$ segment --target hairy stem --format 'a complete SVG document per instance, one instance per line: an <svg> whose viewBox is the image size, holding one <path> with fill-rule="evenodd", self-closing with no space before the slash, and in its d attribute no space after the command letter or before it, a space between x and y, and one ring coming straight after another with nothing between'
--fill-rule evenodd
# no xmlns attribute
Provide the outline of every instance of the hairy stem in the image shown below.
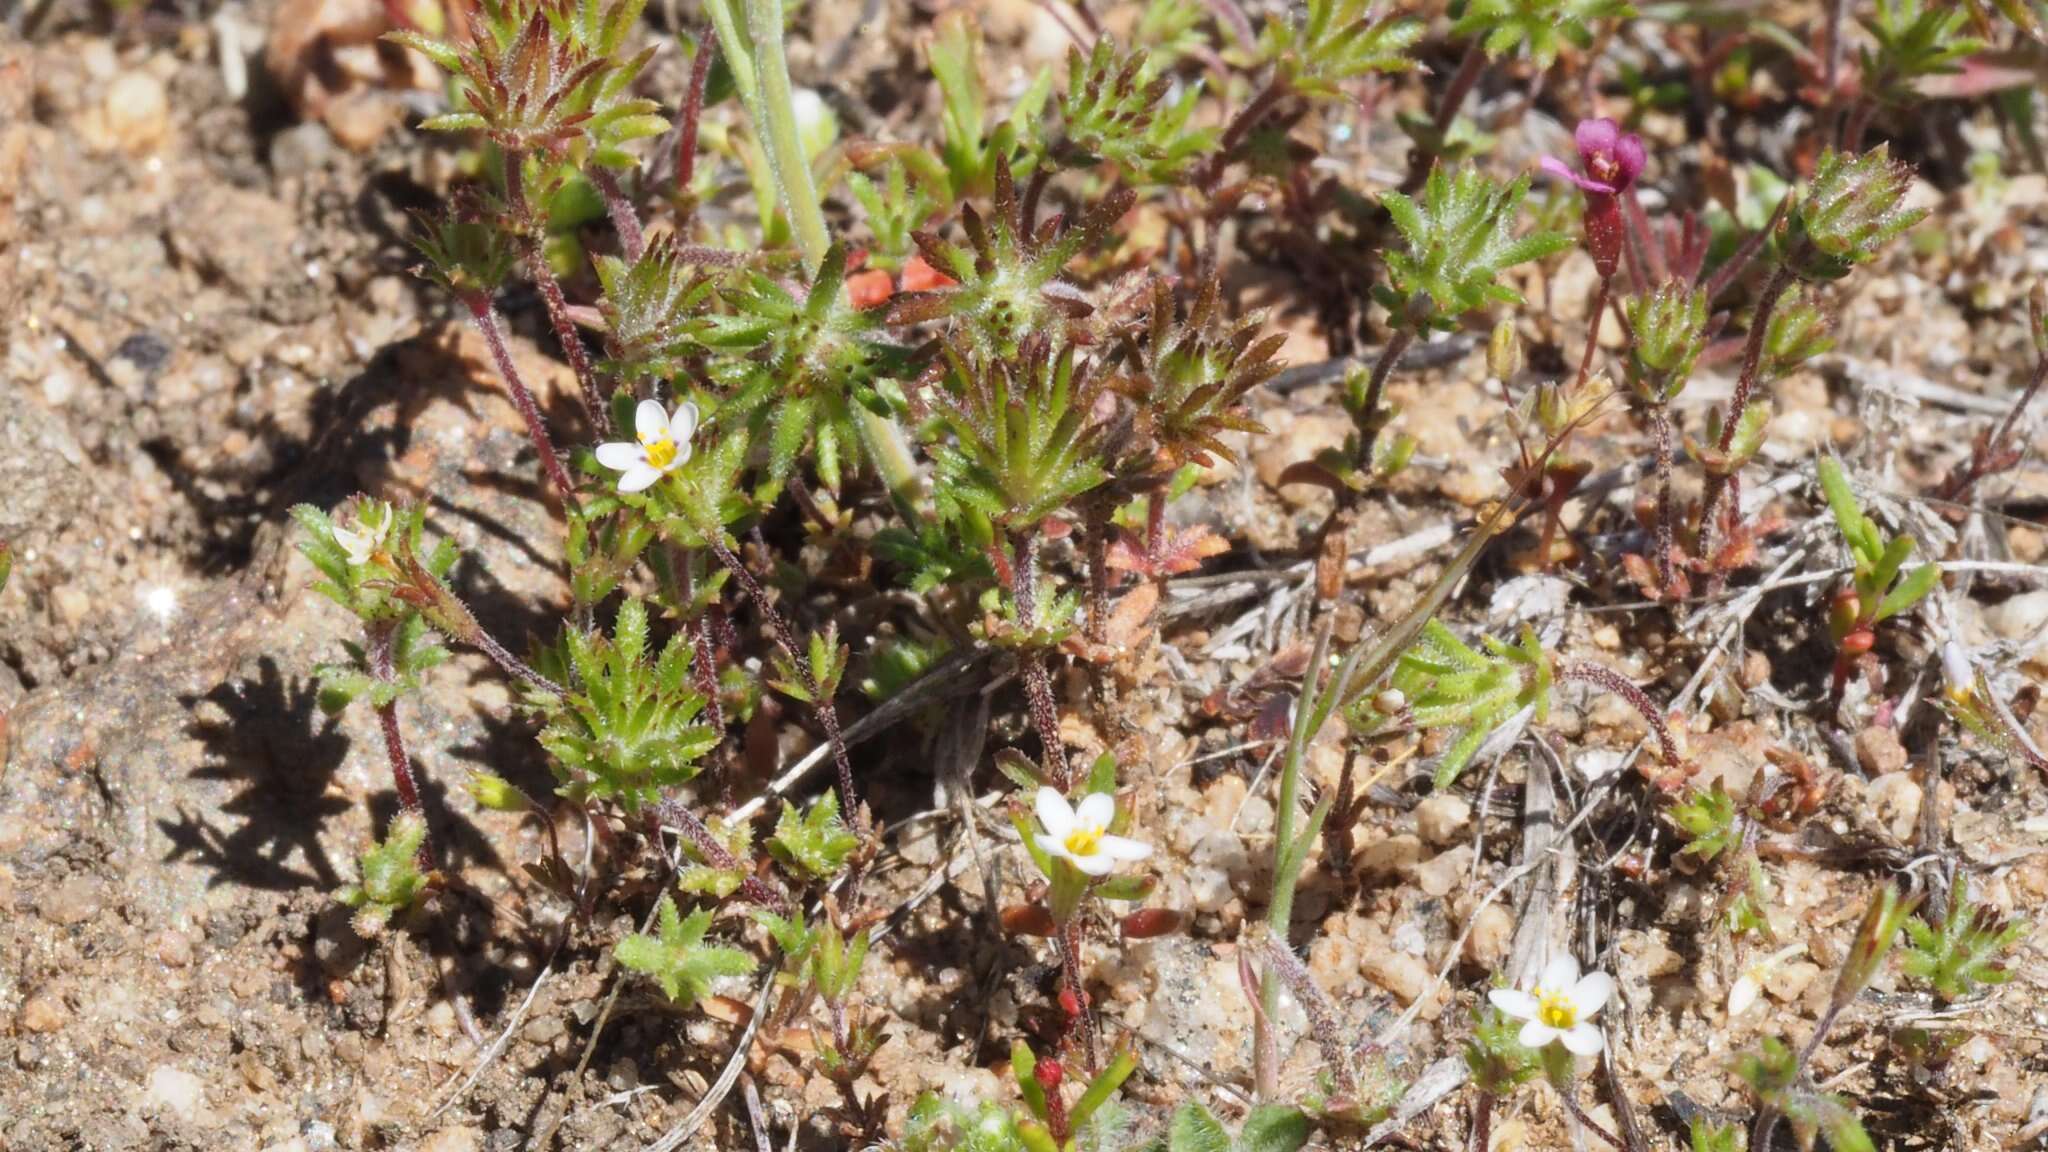
<svg viewBox="0 0 2048 1152"><path fill-rule="evenodd" d="M1577 384L1583 386L1589 375L1590 367L1598 341L1598 336L1604 320L1612 284L1612 276L1604 276L1599 279L1593 306L1590 312L1591 322L1577 371Z"/></svg>
<svg viewBox="0 0 2048 1152"><path fill-rule="evenodd" d="M778 646L783 650L802 685L812 699L814 712L825 733L835 764L841 810L848 822L865 838L869 831L866 814L859 804L851 767L835 704L815 678L804 650L753 574L720 538L713 536L709 545L713 554L732 575L761 614Z"/></svg>
<svg viewBox="0 0 2048 1152"><path fill-rule="evenodd" d="M1569 1083L1558 1085L1559 1096L1572 1116L1585 1128L1599 1137L1611 1147L1628 1152L1627 1146L1613 1133L1593 1119L1585 1110L1576 1098Z"/></svg>
<svg viewBox="0 0 2048 1152"><path fill-rule="evenodd" d="M1670 598L1673 574L1672 555L1674 536L1672 490L1673 458L1673 432L1667 407L1661 403L1652 407L1651 415L1657 482L1657 497L1655 518L1656 564L1660 597Z"/></svg>
<svg viewBox="0 0 2048 1152"><path fill-rule="evenodd" d="M1486 56L1483 47L1483 38L1473 40L1467 48L1443 93L1434 112L1432 123L1436 136L1440 139L1451 129L1476 83L1483 72Z"/></svg>
<svg viewBox="0 0 2048 1152"><path fill-rule="evenodd" d="M424 824L426 820L412 763L408 755L397 716L394 700L375 707L396 793L402 810L418 814ZM368 653L371 675L380 682L388 684L396 679L393 650L397 626L391 622L374 626L369 637ZM430 830L417 853L417 864L423 870L433 870L435 856Z"/></svg>
<svg viewBox="0 0 2048 1152"><path fill-rule="evenodd" d="M484 338L494 364L526 426L545 473L560 493L565 505L572 510L579 507L573 484L560 460L536 401L520 374L506 344L499 316L487 295L480 292L466 295L465 302L475 327Z"/></svg>
<svg viewBox="0 0 2048 1152"><path fill-rule="evenodd" d="M1661 755L1667 765L1675 767L1684 763L1684 758L1663 712L1643 690L1618 673L1602 665L1581 662L1565 666L1560 674L1565 680L1588 684L1608 692L1624 701L1641 715L1658 741Z"/></svg>
<svg viewBox="0 0 2048 1152"><path fill-rule="evenodd" d="M629 262L638 261L645 249L644 235L636 209L621 187L615 173L601 166L592 165L590 169L591 178L604 199L608 216L619 238L624 256Z"/></svg>
<svg viewBox="0 0 2048 1152"><path fill-rule="evenodd" d="M1492 1115L1496 1098L1492 1092L1481 1089L1477 1093L1473 1106L1472 1124L1467 1143L1467 1152L1489 1152Z"/></svg>
<svg viewBox="0 0 2048 1152"><path fill-rule="evenodd" d="M1035 729L1041 739L1044 762L1052 778L1061 792L1067 792L1072 786L1071 770L1060 737L1058 708L1050 672L1042 658L1028 653L1021 656L1021 674ZM1027 631L1035 628L1037 619L1036 588L1038 540L1034 532L1018 535L1013 544L1016 555L1012 584L1019 626Z"/></svg>
<svg viewBox="0 0 2048 1152"><path fill-rule="evenodd" d="M784 24L782 0L745 0L757 87L752 111L758 125L765 130L768 158L808 271L814 274L824 260L831 241L796 119L792 89L783 42Z"/></svg>
<svg viewBox="0 0 2048 1152"><path fill-rule="evenodd" d="M680 830L709 866L720 871L737 871L743 875L738 891L751 901L762 906L786 912L792 907L787 893L758 876L720 842L696 814L679 801L665 798L657 804L655 811L661 822Z"/></svg>
<svg viewBox="0 0 2048 1152"><path fill-rule="evenodd" d="M716 40L699 35L697 51L693 60L685 98L680 112L676 159L677 166L676 186L678 194L687 197L694 178L704 95Z"/></svg>
<svg viewBox="0 0 2048 1152"><path fill-rule="evenodd" d="M519 224L519 241L529 277L533 280L543 300L551 326L582 391L593 422L603 436L611 432L610 416L585 345L569 314L567 302L560 285L548 264L541 234L542 222L535 217L524 188L523 155L515 150L504 153L504 178L508 203Z"/></svg>
<svg viewBox="0 0 2048 1152"><path fill-rule="evenodd" d="M1723 420L1717 448L1724 453L1730 450L1743 412L1747 408L1757 384L1762 352L1772 314L1779 301L1792 284L1795 276L1787 263L1779 263L1762 287L1746 341L1738 379ZM1719 506L1734 477L1715 475L1709 477L1701 507L1698 556L1709 563L1715 551Z"/></svg>

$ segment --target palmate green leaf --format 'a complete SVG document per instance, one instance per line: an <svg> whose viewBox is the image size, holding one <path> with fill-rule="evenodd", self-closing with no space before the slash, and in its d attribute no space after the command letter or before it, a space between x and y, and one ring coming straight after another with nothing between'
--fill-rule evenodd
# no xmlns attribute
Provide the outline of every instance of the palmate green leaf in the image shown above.
<svg viewBox="0 0 2048 1152"><path fill-rule="evenodd" d="M1517 238L1513 231L1529 186L1526 175L1503 186L1487 178L1468 162L1447 173L1441 165L1431 170L1419 201L1397 192L1384 193L1381 200L1406 247L1386 252L1389 284L1376 288L1376 295L1402 326L1451 329L1462 315L1498 302L1519 302L1520 296L1497 280L1507 268L1563 250L1572 242L1561 233L1537 231Z"/></svg>
<svg viewBox="0 0 2048 1152"><path fill-rule="evenodd" d="M1408 71L1416 66L1408 51L1425 30L1419 21L1397 14L1383 14L1368 0L1307 0L1297 13L1270 18L1261 33L1261 55L1288 79L1295 92L1315 98L1334 99L1341 96L1345 83L1364 75Z"/></svg>
<svg viewBox="0 0 2048 1152"><path fill-rule="evenodd" d="M425 888L427 878L419 871L418 858L428 832L424 817L417 810L401 810L388 827L386 838L364 853L360 860L359 881L343 888L336 896L341 903L357 910L353 923L359 934L373 938L380 934L391 919L409 907Z"/></svg>
<svg viewBox="0 0 2048 1152"><path fill-rule="evenodd" d="M1984 986L2000 985L2012 980L2013 972L2003 964L2002 955L2023 938L2029 927L2025 921L2008 919L1992 908L1971 900L1967 878L1959 872L1953 883L1946 916L1937 924L1918 917L1905 922L1908 943L1900 965L1906 976L1927 986L1943 1004L1966 998Z"/></svg>
<svg viewBox="0 0 2048 1152"><path fill-rule="evenodd" d="M1069 48L1067 89L1058 101L1061 128L1049 147L1051 161L1073 166L1109 161L1132 176L1158 183L1172 183L1215 144L1219 132L1212 127L1189 128L1189 120L1202 91L1200 84L1188 84L1173 102L1166 101L1174 80L1153 67L1143 49L1121 54L1110 37L1103 36L1085 57L1078 48Z"/></svg>
<svg viewBox="0 0 2048 1152"><path fill-rule="evenodd" d="M947 388L931 432L952 435L929 446L937 465L935 499L942 516L955 518L977 513L1009 531L1035 526L1109 479L1100 451L1102 430L1095 422L1093 409L1102 384L1089 367L1079 362L1073 346L1033 338L1012 358L984 358L957 348L948 350Z"/></svg>
<svg viewBox="0 0 2048 1152"><path fill-rule="evenodd" d="M1172 1118L1168 1143L1168 1152L1232 1152L1232 1142L1226 1127L1199 1101L1190 1101L1178 1107Z"/></svg>
<svg viewBox="0 0 2048 1152"><path fill-rule="evenodd" d="M1872 39L1860 52L1863 73L1874 96L1892 104L1916 100L1915 82L1925 77L1958 73L1964 60L1987 47L1983 41L1966 34L1969 16L1962 6L1945 2L1927 3L1922 0L1878 0L1873 12L1858 18Z"/></svg>
<svg viewBox="0 0 2048 1152"><path fill-rule="evenodd" d="M559 697L547 697L539 706L546 722L538 740L551 756L565 792L615 803L631 814L658 800L664 790L687 782L701 772L703 757L716 745L718 733L696 721L705 703L689 682L693 648L685 635L678 633L650 660L647 613L642 602L631 598L622 604L611 636L571 629L558 649L542 656L543 671L554 671L569 690Z"/></svg>
<svg viewBox="0 0 2048 1152"><path fill-rule="evenodd" d="M747 953L728 947L703 942L712 920L710 909L696 909L686 919L680 915L672 897L664 894L658 909L658 931L656 935L635 934L620 940L613 951L621 966L654 978L672 1003L694 1005L706 998L715 979L752 975L756 963Z"/></svg>
<svg viewBox="0 0 2048 1152"><path fill-rule="evenodd" d="M785 801L774 832L767 844L770 853L792 873L805 880L814 882L826 880L838 875L859 845L859 839L846 826L841 817L836 794L827 792L800 816L794 806Z"/></svg>
<svg viewBox="0 0 2048 1152"><path fill-rule="evenodd" d="M1486 54L1498 59L1524 49L1539 68L1549 68L1566 42L1583 49L1593 44L1596 22L1621 19L1633 14L1634 9L1622 0L1469 0L1452 29L1453 34L1465 39L1481 38Z"/></svg>
<svg viewBox="0 0 2048 1152"><path fill-rule="evenodd" d="M1448 729L1454 734L1435 771L1435 788L1449 787L1490 735L1526 709L1539 721L1547 717L1554 677L1551 659L1532 630L1526 628L1513 646L1487 636L1477 650L1457 638L1441 621L1431 617L1412 646L1398 657L1387 684L1402 697L1407 717L1417 730ZM1364 732L1377 731L1396 717L1378 712L1380 696L1362 700L1352 714L1355 729Z"/></svg>

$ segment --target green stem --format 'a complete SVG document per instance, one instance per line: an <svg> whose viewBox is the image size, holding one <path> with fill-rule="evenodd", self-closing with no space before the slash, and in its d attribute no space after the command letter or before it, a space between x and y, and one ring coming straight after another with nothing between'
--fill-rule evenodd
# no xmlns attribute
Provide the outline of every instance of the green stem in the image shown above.
<svg viewBox="0 0 2048 1152"><path fill-rule="evenodd" d="M808 271L815 275L831 246L825 220L797 124L783 40L784 26L782 0L745 0L757 86L753 110L757 124L765 130L768 157Z"/></svg>
<svg viewBox="0 0 2048 1152"><path fill-rule="evenodd" d="M758 129L764 134L769 165L809 273L816 274L831 245L818 192L798 129L784 45L783 0L744 0L751 42L742 39L729 0L710 0L706 7L742 95ZM923 481L903 429L892 419L856 405L856 412L870 460L907 520L915 516Z"/></svg>

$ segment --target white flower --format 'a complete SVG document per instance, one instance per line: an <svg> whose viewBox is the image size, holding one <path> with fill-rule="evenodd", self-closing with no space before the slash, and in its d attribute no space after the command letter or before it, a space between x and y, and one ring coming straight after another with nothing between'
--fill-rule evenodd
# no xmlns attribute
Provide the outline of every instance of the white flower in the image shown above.
<svg viewBox="0 0 2048 1152"><path fill-rule="evenodd" d="M1797 943L1758 959L1745 968L1730 989L1727 1002L1727 1014L1730 1020L1748 1011L1758 1000L1764 984L1774 970L1786 961L1805 952L1805 943Z"/></svg>
<svg viewBox="0 0 2048 1152"><path fill-rule="evenodd" d="M335 526L332 530L333 537L353 565L365 565L382 545L392 523L393 511L389 504L380 504L381 518L374 520L366 518L359 509L356 516L354 529Z"/></svg>
<svg viewBox="0 0 2048 1152"><path fill-rule="evenodd" d="M636 493L644 490L688 461L691 456L691 440L698 426L699 414L694 402L685 401L670 415L657 400L643 400L636 409L635 422L636 442L605 442L596 447L596 456L600 464L609 469L623 473L618 482L620 493Z"/></svg>
<svg viewBox="0 0 2048 1152"><path fill-rule="evenodd" d="M1959 705L1966 705L1974 692L1976 673L1965 649L1955 639L1950 639L1942 646L1941 657L1946 691L1951 700Z"/></svg>
<svg viewBox="0 0 2048 1152"><path fill-rule="evenodd" d="M1613 992L1614 980L1602 971L1581 975L1577 960L1569 954L1562 954L1549 961L1531 990L1495 989L1488 994L1491 1003L1509 1017L1526 1021L1518 1036L1519 1042L1532 1050L1558 1040L1574 1055L1591 1055L1600 1052L1605 1044L1603 1034L1591 1021Z"/></svg>
<svg viewBox="0 0 2048 1152"><path fill-rule="evenodd" d="M1094 793L1084 797L1078 807L1071 807L1058 791L1050 787L1041 787L1035 796L1035 812L1044 831L1033 837L1038 846L1053 857L1066 859L1087 876L1102 877L1113 871L1119 862L1142 860L1151 854L1151 847L1139 841L1107 833L1115 815L1115 799L1108 793Z"/></svg>

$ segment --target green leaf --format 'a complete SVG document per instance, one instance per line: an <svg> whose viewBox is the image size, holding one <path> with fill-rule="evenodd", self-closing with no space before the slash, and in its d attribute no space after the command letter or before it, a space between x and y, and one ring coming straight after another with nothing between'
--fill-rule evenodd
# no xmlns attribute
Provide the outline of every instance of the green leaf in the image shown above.
<svg viewBox="0 0 2048 1152"><path fill-rule="evenodd" d="M1875 619L1881 622L1911 607L1926 596L1938 582L1941 576L1939 565L1927 564L1916 568L1890 590L1881 601Z"/></svg>
<svg viewBox="0 0 2048 1152"><path fill-rule="evenodd" d="M1199 1101L1187 1101L1175 1111L1170 1126L1168 1147L1170 1152L1232 1152L1230 1136L1220 1121Z"/></svg>
<svg viewBox="0 0 2048 1152"><path fill-rule="evenodd" d="M1279 1104L1263 1104L1252 1109L1243 1122L1236 1145L1236 1152L1296 1152L1307 1144L1313 1132L1312 1122L1304 1112L1294 1106Z"/></svg>
<svg viewBox="0 0 2048 1152"><path fill-rule="evenodd" d="M688 918L681 917L672 898L665 894L658 908L658 935L634 934L623 939L615 946L615 956L623 967L653 977L673 1003L695 1005L709 995L712 982L721 977L747 976L755 970L754 960L737 949L703 943L713 917L709 909L697 909Z"/></svg>
<svg viewBox="0 0 2048 1152"><path fill-rule="evenodd" d="M838 875L859 843L859 838L847 829L840 816L836 793L827 792L811 805L809 811L799 817L796 809L785 801L776 828L767 845L772 855L794 874L808 881L822 881Z"/></svg>

